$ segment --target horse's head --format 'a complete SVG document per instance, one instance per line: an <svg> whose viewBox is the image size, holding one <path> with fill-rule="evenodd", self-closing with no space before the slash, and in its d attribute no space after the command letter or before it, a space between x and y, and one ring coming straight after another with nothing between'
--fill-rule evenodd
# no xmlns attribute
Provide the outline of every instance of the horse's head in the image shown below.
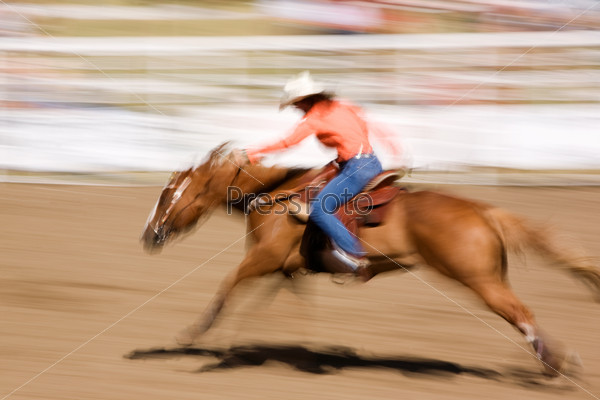
<svg viewBox="0 0 600 400"><path fill-rule="evenodd" d="M207 216L214 207L224 201L227 195L227 186L232 184L241 169L232 160L227 149L227 142L211 151L205 162L196 167L173 173L167 184L163 189L155 206L148 219L141 237L144 247L148 251L159 250L170 240L194 227L201 218Z"/></svg>

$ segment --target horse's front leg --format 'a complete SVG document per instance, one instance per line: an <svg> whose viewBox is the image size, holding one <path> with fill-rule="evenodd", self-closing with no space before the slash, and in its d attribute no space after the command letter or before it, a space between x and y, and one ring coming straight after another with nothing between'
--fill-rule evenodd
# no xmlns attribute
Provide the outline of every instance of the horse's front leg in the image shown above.
<svg viewBox="0 0 600 400"><path fill-rule="evenodd" d="M193 324L179 333L176 337L177 342L181 345L189 346L193 344L194 340L207 331L211 327L224 306L232 291L239 283L245 279L265 275L281 269L290 251L284 248L274 249L273 246L256 244L249 252L242 262L234 271L230 272L221 284L216 294L206 308L199 319Z"/></svg>

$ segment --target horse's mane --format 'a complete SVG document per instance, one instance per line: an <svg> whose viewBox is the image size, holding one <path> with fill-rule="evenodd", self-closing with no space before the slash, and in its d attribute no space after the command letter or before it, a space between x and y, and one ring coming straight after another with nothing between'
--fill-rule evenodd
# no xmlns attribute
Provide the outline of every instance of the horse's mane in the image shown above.
<svg viewBox="0 0 600 400"><path fill-rule="evenodd" d="M259 163L249 167L254 170L258 169L263 171L258 173L259 178L254 180L262 183L259 189L259 192L255 193L245 193L244 196L247 200L240 204L234 205L234 208L243 211L247 205L248 201L252 199L258 193L268 193L275 190L289 180L296 178L310 171L312 168L293 167L289 167L278 165L266 166ZM231 142L227 141L213 148L203 159L201 164L208 163L214 165L220 162L223 158L228 156L232 149ZM190 168L193 170L197 165ZM248 176L253 176L249 172ZM263 178L262 173L266 174Z"/></svg>
<svg viewBox="0 0 600 400"><path fill-rule="evenodd" d="M280 171L284 170L285 172L280 178L267 183L260 189L262 193L270 192L288 180L299 176L311 170L310 168L292 167L287 167L279 165L269 166L265 166L260 164L255 165L265 168L265 170L276 170ZM216 162L221 158L226 156L232 150L231 141L226 141L212 149L204 159L202 163L211 162Z"/></svg>
<svg viewBox="0 0 600 400"><path fill-rule="evenodd" d="M266 193L270 192L276 189L284 183L291 179L298 177L306 173L311 170L310 168L292 167L275 166L272 168L277 168L286 170L285 174L280 179L270 182L261 188L261 192Z"/></svg>
<svg viewBox="0 0 600 400"><path fill-rule="evenodd" d="M243 193L243 201L232 204L233 208L244 213L248 213L248 207L251 201L256 198L257 195L261 193L269 193L274 191L288 181L301 176L310 171L310 168L289 167L275 166L272 167L260 166L266 169L278 169L279 171L283 170L285 172L279 176L278 179L270 180L260 187L260 191L253 193Z"/></svg>

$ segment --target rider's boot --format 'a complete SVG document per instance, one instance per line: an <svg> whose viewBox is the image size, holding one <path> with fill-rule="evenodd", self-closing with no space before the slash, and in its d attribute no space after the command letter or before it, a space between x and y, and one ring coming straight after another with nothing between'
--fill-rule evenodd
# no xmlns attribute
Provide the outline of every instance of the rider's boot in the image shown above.
<svg viewBox="0 0 600 400"><path fill-rule="evenodd" d="M371 269L369 260L365 257L356 257L348 253L336 246L331 252L334 258L340 262L338 263L334 263L334 272L339 273L347 273L352 274L359 278L364 282L370 280L374 275Z"/></svg>

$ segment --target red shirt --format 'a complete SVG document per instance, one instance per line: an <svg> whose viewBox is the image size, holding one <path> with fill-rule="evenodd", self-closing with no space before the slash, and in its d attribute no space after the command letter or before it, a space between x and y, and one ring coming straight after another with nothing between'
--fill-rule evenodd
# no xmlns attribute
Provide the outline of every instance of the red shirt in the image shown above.
<svg viewBox="0 0 600 400"><path fill-rule="evenodd" d="M338 101L321 101L314 105L299 123L290 135L272 144L263 147L247 149L247 155L251 163L255 163L263 154L285 149L299 143L314 133L318 140L326 146L336 148L338 156L337 161L345 161L361 153L372 153L372 148L368 139L369 131L367 123L362 115L362 110L358 107L351 104ZM390 146L392 151L398 155L399 151L385 136L381 136ZM377 130L373 133L383 133Z"/></svg>

